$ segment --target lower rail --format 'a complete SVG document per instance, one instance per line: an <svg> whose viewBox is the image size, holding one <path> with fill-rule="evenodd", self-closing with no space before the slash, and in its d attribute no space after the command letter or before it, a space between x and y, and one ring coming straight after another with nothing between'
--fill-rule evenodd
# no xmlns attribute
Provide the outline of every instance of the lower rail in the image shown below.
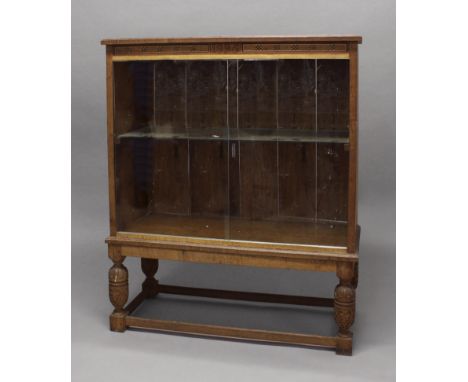
<svg viewBox="0 0 468 382"><path fill-rule="evenodd" d="M131 328L149 329L166 332L173 332L192 335L200 335L212 337L246 340L275 343L317 347L336 348L336 337L313 335L252 329L248 329L233 327L189 323L183 322L142 318L134 316L126 316L126 325Z"/></svg>
<svg viewBox="0 0 468 382"><path fill-rule="evenodd" d="M141 292L126 306L125 326L129 328L144 329L193 335L230 339L286 344L312 347L335 348L340 340L338 337L255 329L250 329L226 326L199 324L168 320L162 320L138 317L132 314L147 297L147 293ZM159 284L155 292L159 293L223 299L299 305L326 307L333 307L334 299L326 298L247 292L212 289L196 288Z"/></svg>

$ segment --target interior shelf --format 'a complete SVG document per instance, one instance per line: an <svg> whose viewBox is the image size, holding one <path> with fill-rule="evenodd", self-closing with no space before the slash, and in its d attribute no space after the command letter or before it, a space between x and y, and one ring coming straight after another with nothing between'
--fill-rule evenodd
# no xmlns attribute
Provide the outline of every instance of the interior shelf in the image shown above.
<svg viewBox="0 0 468 382"><path fill-rule="evenodd" d="M318 245L342 247L346 246L347 225L345 223L315 222L311 220L307 221L301 221L275 220L253 220L234 217L229 218L216 217L182 216L158 214L144 216L131 222L122 230L127 232L170 235L199 237L248 241L277 242L280 237L282 243L288 243L310 245Z"/></svg>
<svg viewBox="0 0 468 382"><path fill-rule="evenodd" d="M143 128L118 135L118 139L139 138L148 138L162 140L181 140L226 141L230 140L241 141L272 142L310 142L333 143L349 143L348 131L317 131L301 129L265 128L226 129L228 128L180 129L174 129L170 127L159 127L155 128L145 127Z"/></svg>

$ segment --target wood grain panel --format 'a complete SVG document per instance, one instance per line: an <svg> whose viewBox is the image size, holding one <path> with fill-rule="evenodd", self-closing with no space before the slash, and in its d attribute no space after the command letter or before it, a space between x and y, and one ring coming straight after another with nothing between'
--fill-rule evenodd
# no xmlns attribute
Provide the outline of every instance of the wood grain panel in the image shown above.
<svg viewBox="0 0 468 382"><path fill-rule="evenodd" d="M132 73L134 83L133 90L133 100L135 119L135 124L133 128L147 127L152 122L154 115L154 65L150 62L133 62L129 65Z"/></svg>
<svg viewBox="0 0 468 382"><path fill-rule="evenodd" d="M195 61L186 63L188 67L187 76L187 120L189 129L220 128L227 128L227 61L209 61L199 62Z"/></svg>
<svg viewBox="0 0 468 382"><path fill-rule="evenodd" d="M320 132L325 132L348 131L349 93L349 64L348 60L317 60L317 127Z"/></svg>
<svg viewBox="0 0 468 382"><path fill-rule="evenodd" d="M240 216L256 219L272 217L277 216L278 208L278 194L277 181L278 177L277 160L277 147L276 143L268 142L242 142L240 149Z"/></svg>
<svg viewBox="0 0 468 382"><path fill-rule="evenodd" d="M279 215L283 216L315 218L315 200L316 192L315 188L316 184L315 178L316 164L316 145L313 143L279 143Z"/></svg>
<svg viewBox="0 0 468 382"><path fill-rule="evenodd" d="M153 144L154 162L154 170L151 188L152 192L150 198L152 205L152 212L160 213L181 214L188 214L190 209L190 194L188 168L188 142L181 140L155 140Z"/></svg>
<svg viewBox="0 0 468 382"><path fill-rule="evenodd" d="M345 145L341 144L320 143L318 145L318 166L317 189L317 218L322 219L343 221L347 221L347 204L348 172L349 154L345 149Z"/></svg>
<svg viewBox="0 0 468 382"><path fill-rule="evenodd" d="M116 146L116 157L115 168L117 184L120 186L116 188L116 203L117 229L121 230L126 228L130 222L139 216L134 207L135 193L135 189L133 181L134 177L133 170L133 149L131 139Z"/></svg>
<svg viewBox="0 0 468 382"><path fill-rule="evenodd" d="M315 85L315 60L282 60L278 62L278 120L279 128L315 130L316 104Z"/></svg>
<svg viewBox="0 0 468 382"><path fill-rule="evenodd" d="M276 128L277 124L276 117L276 61L245 61L239 63L239 124L239 128Z"/></svg>
<svg viewBox="0 0 468 382"><path fill-rule="evenodd" d="M176 332L194 335L201 335L203 336L246 340L284 344L290 344L306 346L315 346L327 348L335 348L337 345L337 337L283 332L262 330L213 325L199 324L175 321L142 318L135 316L127 316L124 323L130 327L144 329L152 329L165 332Z"/></svg>
<svg viewBox="0 0 468 382"><path fill-rule="evenodd" d="M300 265L304 266L303 270L310 270L332 272L336 270L336 260L355 262L357 258L352 256L344 255L339 256L318 254L314 255L304 255L301 257L292 256L288 253L277 253L273 250L264 251L260 253L253 254L251 249L239 250L239 248L232 248L225 252L208 248L195 247L191 249L186 249L170 248L167 246L161 246L132 245L132 243L122 243L122 255L148 258L211 263L255 266L262 267L267 267L297 269L301 270Z"/></svg>
<svg viewBox="0 0 468 382"><path fill-rule="evenodd" d="M155 72L155 87L154 91L155 97L155 121L156 127L169 128L176 130L181 130L185 129L185 110L186 106L185 89L185 71L186 65L184 62L170 61L160 61L153 63Z"/></svg>
<svg viewBox="0 0 468 382"><path fill-rule="evenodd" d="M207 215L217 215L222 216L228 213L228 153L228 143L221 141L192 141L190 144L190 177L191 199L191 211L194 214Z"/></svg>
<svg viewBox="0 0 468 382"><path fill-rule="evenodd" d="M113 106L113 116L115 135L126 133L133 129L135 125L134 101L134 80L132 71L130 69L130 63L114 63L113 67L114 71L113 81L114 93L113 100L109 100Z"/></svg>
<svg viewBox="0 0 468 382"><path fill-rule="evenodd" d="M240 216L256 219L276 216L278 211L277 164L277 150L276 143L268 142L241 142L240 147ZM238 109L239 129L249 129L276 128L277 124L276 117L276 61L247 61L239 62L238 85Z"/></svg>

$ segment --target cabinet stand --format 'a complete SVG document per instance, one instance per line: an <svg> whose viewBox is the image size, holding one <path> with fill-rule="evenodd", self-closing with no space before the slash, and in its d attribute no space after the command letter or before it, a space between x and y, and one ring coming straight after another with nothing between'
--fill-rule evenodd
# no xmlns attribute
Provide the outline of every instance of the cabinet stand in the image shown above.
<svg viewBox="0 0 468 382"><path fill-rule="evenodd" d="M109 256L114 263L109 272L109 293L111 302L115 308L110 317L110 330L123 333L127 328L134 328L220 338L274 343L335 349L337 354L344 355L352 355L353 334L350 330L354 320L355 312L355 290L357 282L357 258L351 258L349 262L343 259L333 261L327 256L321 261L314 258L313 267L319 271L335 269L339 282L335 289L334 298L328 298L262 293L188 287L162 284L154 277L159 267L158 253L167 259L167 251L161 252L155 248L147 253L148 257L141 257L141 266L146 278L142 285L142 290L135 298L124 307L128 298L128 271L122 263L126 257L122 255L122 247L118 245L109 245ZM327 336L276 331L251 329L226 326L199 324L177 321L142 318L132 314L145 300L157 297L160 294L167 294L231 300L284 304L333 308L338 329L337 336ZM108 238L108 244L119 243L119 239L113 238ZM214 263L208 259L201 257L196 262ZM132 253L128 253L133 257L140 257Z"/></svg>

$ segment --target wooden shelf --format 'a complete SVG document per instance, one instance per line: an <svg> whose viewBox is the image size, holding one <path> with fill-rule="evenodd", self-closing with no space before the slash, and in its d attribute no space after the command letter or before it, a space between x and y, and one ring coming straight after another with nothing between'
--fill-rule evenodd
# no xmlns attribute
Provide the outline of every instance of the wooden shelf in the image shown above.
<svg viewBox="0 0 468 382"><path fill-rule="evenodd" d="M146 128L135 130L118 136L118 140L133 138L146 138L162 140L177 140L230 141L280 142L310 142L333 143L348 143L349 139L347 135L348 131L342 131L317 133L313 130L295 129L269 129L265 128L259 129L237 129L217 128L195 129L174 129L170 127L157 127L156 129Z"/></svg>
<svg viewBox="0 0 468 382"><path fill-rule="evenodd" d="M154 234L197 237L218 239L263 242L274 243L281 239L281 243L342 247L346 246L347 223L331 223L307 221L302 221L276 220L253 220L234 217L230 218L216 217L181 216L167 215L148 215L135 220L122 229L121 231L148 234Z"/></svg>

